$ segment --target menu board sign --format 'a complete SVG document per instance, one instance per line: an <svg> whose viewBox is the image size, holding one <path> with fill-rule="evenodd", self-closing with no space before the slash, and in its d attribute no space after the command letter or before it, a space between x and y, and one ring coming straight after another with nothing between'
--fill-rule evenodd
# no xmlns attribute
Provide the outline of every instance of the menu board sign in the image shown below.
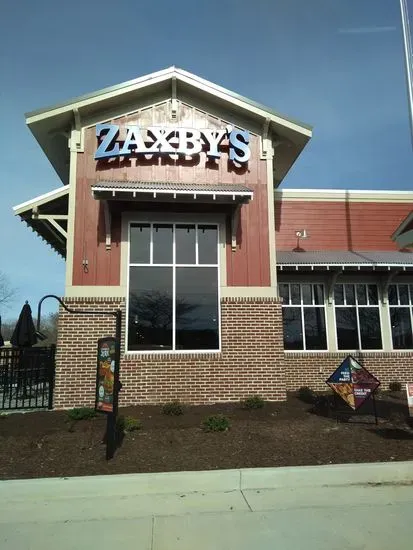
<svg viewBox="0 0 413 550"><path fill-rule="evenodd" d="M412 418L413 416L413 383L407 383L406 386L407 399L409 411L409 414Z"/></svg>
<svg viewBox="0 0 413 550"><path fill-rule="evenodd" d="M116 338L110 337L98 339L97 373L96 388L96 402L95 409L102 412L113 413L114 401L115 366L116 348Z"/></svg>
<svg viewBox="0 0 413 550"><path fill-rule="evenodd" d="M326 381L333 391L337 393L353 410L357 410L374 392L380 385L379 380L375 377L364 367L352 357L348 356Z"/></svg>

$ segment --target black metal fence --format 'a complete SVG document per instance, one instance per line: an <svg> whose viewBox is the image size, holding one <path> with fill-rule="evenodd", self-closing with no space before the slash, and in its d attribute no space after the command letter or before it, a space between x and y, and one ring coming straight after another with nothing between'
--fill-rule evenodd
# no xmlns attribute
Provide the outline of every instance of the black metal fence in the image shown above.
<svg viewBox="0 0 413 550"><path fill-rule="evenodd" d="M43 408L51 409L53 404L53 394L55 367L55 346L49 347L36 347L24 349L6 348L0 348L0 410L36 409Z"/></svg>

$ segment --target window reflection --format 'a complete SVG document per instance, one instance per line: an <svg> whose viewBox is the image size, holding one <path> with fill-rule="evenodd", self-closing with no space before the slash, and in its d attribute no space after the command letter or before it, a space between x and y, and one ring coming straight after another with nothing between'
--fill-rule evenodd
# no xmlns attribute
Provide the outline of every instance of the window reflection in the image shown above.
<svg viewBox="0 0 413 550"><path fill-rule="evenodd" d="M130 267L129 297L128 346L130 350L172 349L172 317L173 313L172 298L173 294L172 283L172 267L148 267Z"/></svg>
<svg viewBox="0 0 413 550"><path fill-rule="evenodd" d="M173 260L173 225L158 224L154 224L153 229L153 264L171 264Z"/></svg>
<svg viewBox="0 0 413 550"><path fill-rule="evenodd" d="M176 349L219 349L218 299L218 289L216 273L216 268L184 268L176 268Z"/></svg>
<svg viewBox="0 0 413 550"><path fill-rule="evenodd" d="M130 228L130 263L150 263L150 249L151 229L150 224L132 224Z"/></svg>
<svg viewBox="0 0 413 550"><path fill-rule="evenodd" d="M133 223L130 227L130 255L129 280L128 323L128 350L133 351L170 350L219 350L218 253L218 229L217 225L160 223ZM208 268L206 264L214 264Z"/></svg>
<svg viewBox="0 0 413 550"><path fill-rule="evenodd" d="M176 225L176 264L195 264L196 260L196 238L195 225Z"/></svg>
<svg viewBox="0 0 413 550"><path fill-rule="evenodd" d="M392 332L393 348L396 349L413 349L413 337L412 332L410 308L404 307L396 307L390 308L391 328Z"/></svg>
<svg viewBox="0 0 413 550"><path fill-rule="evenodd" d="M198 262L201 264L217 264L217 252L218 232L216 226L200 225L198 227Z"/></svg>
<svg viewBox="0 0 413 550"><path fill-rule="evenodd" d="M301 308L284 307L282 311L283 315L284 347L287 350L303 350L303 338L302 327Z"/></svg>

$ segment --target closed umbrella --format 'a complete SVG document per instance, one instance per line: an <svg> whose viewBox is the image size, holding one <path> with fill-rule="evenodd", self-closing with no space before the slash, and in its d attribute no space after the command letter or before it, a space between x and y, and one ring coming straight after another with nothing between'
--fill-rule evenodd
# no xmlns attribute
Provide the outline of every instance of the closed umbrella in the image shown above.
<svg viewBox="0 0 413 550"><path fill-rule="evenodd" d="M33 373L30 367L31 363L30 358L26 353L26 349L31 347L37 343L37 339L30 306L27 301L26 301L22 309L10 340L11 344L16 347L20 348L18 368L17 371L17 390L16 397L22 399L23 406L25 398L30 397L27 393L27 386L30 386L32 381Z"/></svg>
<svg viewBox="0 0 413 550"><path fill-rule="evenodd" d="M12 335L10 341L13 346L25 348L30 347L37 343L37 339L35 327L33 322L32 313L30 306L27 301L26 301L22 309Z"/></svg>

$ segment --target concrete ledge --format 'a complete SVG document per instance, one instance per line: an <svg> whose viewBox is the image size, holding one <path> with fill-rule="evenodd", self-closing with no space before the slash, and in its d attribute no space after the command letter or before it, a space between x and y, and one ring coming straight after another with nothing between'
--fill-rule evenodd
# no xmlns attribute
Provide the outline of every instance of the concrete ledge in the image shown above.
<svg viewBox="0 0 413 550"><path fill-rule="evenodd" d="M295 467L266 468L254 469L241 469L241 489L262 489L305 487L317 487L359 485L382 483L413 483L413 461L405 462L372 463Z"/></svg>
<svg viewBox="0 0 413 550"><path fill-rule="evenodd" d="M256 489L279 489L313 487L327 487L374 484L390 484L413 483L413 462L403 462L337 465L226 470L115 475L63 478L54 478L0 481L0 490L3 500L7 499L13 501L30 498L50 498L54 500L61 498L95 497L103 494L114 496L126 496L206 492L215 493Z"/></svg>
<svg viewBox="0 0 413 550"><path fill-rule="evenodd" d="M33 498L38 495L44 498L50 496L53 500L61 494L63 498L92 497L104 494L117 496L204 492L226 492L240 490L240 470L217 470L215 471L180 472L151 473L62 478L49 478L0 481L0 494L13 500L17 500L21 498Z"/></svg>

